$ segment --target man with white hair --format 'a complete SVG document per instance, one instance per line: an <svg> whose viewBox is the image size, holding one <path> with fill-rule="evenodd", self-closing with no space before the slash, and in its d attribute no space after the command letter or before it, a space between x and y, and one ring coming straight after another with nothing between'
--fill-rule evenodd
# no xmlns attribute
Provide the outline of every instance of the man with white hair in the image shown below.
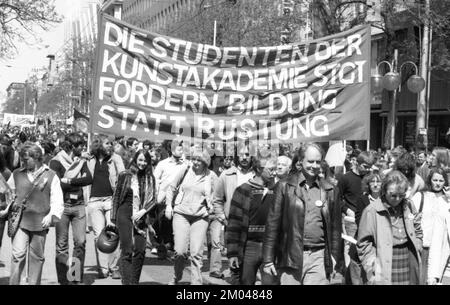
<svg viewBox="0 0 450 305"><path fill-rule="evenodd" d="M285 178L289 175L290 172L292 167L292 159L284 155L277 157L277 166L276 170L275 183Z"/></svg>

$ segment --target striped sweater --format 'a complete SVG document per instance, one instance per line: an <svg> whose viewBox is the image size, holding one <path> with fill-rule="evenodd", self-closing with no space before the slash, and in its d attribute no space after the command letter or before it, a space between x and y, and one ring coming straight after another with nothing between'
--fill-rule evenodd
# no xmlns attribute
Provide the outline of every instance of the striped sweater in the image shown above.
<svg viewBox="0 0 450 305"><path fill-rule="evenodd" d="M244 183L235 190L231 201L228 222L225 233L225 240L227 251L227 258L237 257L241 260L243 257L245 245L247 240L249 224L251 203L252 203L254 191L260 191L264 190L264 186L257 183L251 178L248 183ZM274 201L274 195L271 187L264 200Z"/></svg>

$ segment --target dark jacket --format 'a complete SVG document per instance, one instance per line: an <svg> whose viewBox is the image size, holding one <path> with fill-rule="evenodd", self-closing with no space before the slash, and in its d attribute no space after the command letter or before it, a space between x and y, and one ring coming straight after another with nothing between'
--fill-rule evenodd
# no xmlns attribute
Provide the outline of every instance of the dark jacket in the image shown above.
<svg viewBox="0 0 450 305"><path fill-rule="evenodd" d="M303 261L303 246L305 211L305 202L299 185L306 180L302 172L289 177L285 180L278 183L275 187L275 200L270 209L266 225L265 236L263 248L263 261L266 263L274 262L277 267L288 267L297 269L302 273ZM325 181L319 181L319 185L322 193L322 198L326 198L321 210L322 218L324 220L325 240L325 269L328 279L333 271L332 254L339 267L342 261L341 233L342 229L341 220L341 213L338 199L340 195L334 189L331 184Z"/></svg>
<svg viewBox="0 0 450 305"><path fill-rule="evenodd" d="M264 190L264 186L256 183L252 178L248 182L243 184L236 189L232 198L229 213L229 220L225 232L225 239L227 251L227 258L238 257L241 262L243 260L245 244L246 244L247 240L249 226L251 205L254 199L253 194L252 196L253 191ZM268 188L269 191L266 196L265 200L270 200L266 202L273 202L274 196L272 191L273 185L272 188Z"/></svg>
<svg viewBox="0 0 450 305"><path fill-rule="evenodd" d="M64 199L64 203L73 205L84 204L84 196L82 187L92 184L92 178L91 174L88 169L86 162L85 161L82 168L81 168L79 177L71 179L70 184L68 184L61 182L61 186L63 193ZM57 175L60 179L64 177L66 170L59 160L54 159L49 162L49 168L53 170ZM73 164L69 169L73 168L76 164Z"/></svg>
<svg viewBox="0 0 450 305"><path fill-rule="evenodd" d="M155 180L153 175L148 179L144 178L142 185L140 185L138 177L129 170L119 173L116 189L112 198L111 221L115 224L119 207L123 204L132 204L133 214L144 208L147 212L146 217L142 217L140 221L137 225L138 229L145 227L144 221L148 223L148 212L156 205L155 188ZM128 196L130 188L132 192L132 197ZM127 201L131 198L132 202Z"/></svg>

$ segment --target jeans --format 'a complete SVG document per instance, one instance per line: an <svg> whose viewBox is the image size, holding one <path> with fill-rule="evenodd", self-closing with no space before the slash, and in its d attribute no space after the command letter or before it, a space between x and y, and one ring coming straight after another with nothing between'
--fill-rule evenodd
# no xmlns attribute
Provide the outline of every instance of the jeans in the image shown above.
<svg viewBox="0 0 450 305"><path fill-rule="evenodd" d="M31 285L40 285L43 265L45 261L44 250L46 237L49 230L33 232L19 228L12 241L12 256L10 280L10 285L19 285L23 270L25 266L27 254L28 254L28 283Z"/></svg>
<svg viewBox="0 0 450 305"><path fill-rule="evenodd" d="M281 268L279 272L280 276L280 285L328 285L329 281L326 276L325 268L324 263L324 249L316 251L303 251L303 270L301 275L299 270L291 268Z"/></svg>
<svg viewBox="0 0 450 305"><path fill-rule="evenodd" d="M110 213L112 202L112 197L100 197L102 198L91 197L88 203L88 213L94 234L94 238L95 242L96 242L101 232L106 226L106 219L110 219ZM97 262L100 272L106 275L109 272L115 271L119 269L118 265L118 261L120 253L119 246L117 250L110 254L106 254L101 252L95 247Z"/></svg>
<svg viewBox="0 0 450 305"><path fill-rule="evenodd" d="M421 280L420 285L426 285L427 281L428 272L428 268L429 252L430 248L428 247L423 247L421 259L422 259L422 267Z"/></svg>
<svg viewBox="0 0 450 305"><path fill-rule="evenodd" d="M221 250L224 246L221 238L222 228L223 224L215 218L209 225L209 230L211 242L210 266L209 272L216 272L220 273L222 266L222 255Z"/></svg>
<svg viewBox="0 0 450 305"><path fill-rule="evenodd" d="M118 208L117 215L117 226L119 233L121 253L119 262L122 278L122 285L138 285L145 258L146 239L145 236L138 234L134 227L131 219L132 213L132 205L124 203Z"/></svg>
<svg viewBox="0 0 450 305"><path fill-rule="evenodd" d="M158 248L158 255L161 257L166 257L168 248L172 248L174 243L173 228L172 220L167 219L165 216L165 204L161 205L157 205L155 210L156 214L156 220L154 228L156 233L157 237L156 239L159 245Z"/></svg>
<svg viewBox="0 0 450 305"><path fill-rule="evenodd" d="M82 282L85 256L86 240L86 217L85 206L82 204L73 206L69 205L65 206L63 214L60 220L55 226L56 232L56 266L58 281L61 284L67 284L72 281ZM69 227L71 223L74 243L73 256L75 264L71 269L70 275L68 274L69 268L68 264L69 258Z"/></svg>
<svg viewBox="0 0 450 305"><path fill-rule="evenodd" d="M273 276L264 272L263 269L263 262L262 253L263 243L259 242L247 241L244 252L244 256L242 265L241 284L244 285L255 285L257 272L259 268L261 275L261 281L262 285L273 285L277 283L276 278Z"/></svg>
<svg viewBox="0 0 450 305"><path fill-rule="evenodd" d="M208 227L208 220L204 218L174 213L173 219L174 245L175 250L174 265L174 276L175 282L179 282L182 277L186 259L188 258L188 252L189 254L189 258L191 262L191 284L196 285L202 285L203 281L202 280L201 270L203 263L203 249Z"/></svg>
<svg viewBox="0 0 450 305"><path fill-rule="evenodd" d="M344 241L344 254L346 265L346 275L345 273L346 280L346 284L351 285L361 285L367 282L364 270L357 256L356 246L348 241ZM345 214L342 215L343 220L343 224L346 232L348 236L355 238L357 231L357 227L356 223L347 221L344 220Z"/></svg>

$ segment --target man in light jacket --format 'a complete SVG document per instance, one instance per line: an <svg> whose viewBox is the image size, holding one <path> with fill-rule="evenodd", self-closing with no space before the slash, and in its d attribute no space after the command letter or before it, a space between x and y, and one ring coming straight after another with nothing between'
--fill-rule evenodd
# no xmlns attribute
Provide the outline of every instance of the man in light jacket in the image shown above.
<svg viewBox="0 0 450 305"><path fill-rule="evenodd" d="M216 185L213 197L214 217L210 225L211 244L210 271L210 276L218 278L222 278L221 269L222 265L221 260L221 249L223 246L221 239L222 226L226 226L233 194L237 187L247 182L254 177L254 172L252 169L252 159L248 147L244 147L238 154L237 161L238 166L229 168L221 174ZM232 282L238 285L238 270L232 271Z"/></svg>

